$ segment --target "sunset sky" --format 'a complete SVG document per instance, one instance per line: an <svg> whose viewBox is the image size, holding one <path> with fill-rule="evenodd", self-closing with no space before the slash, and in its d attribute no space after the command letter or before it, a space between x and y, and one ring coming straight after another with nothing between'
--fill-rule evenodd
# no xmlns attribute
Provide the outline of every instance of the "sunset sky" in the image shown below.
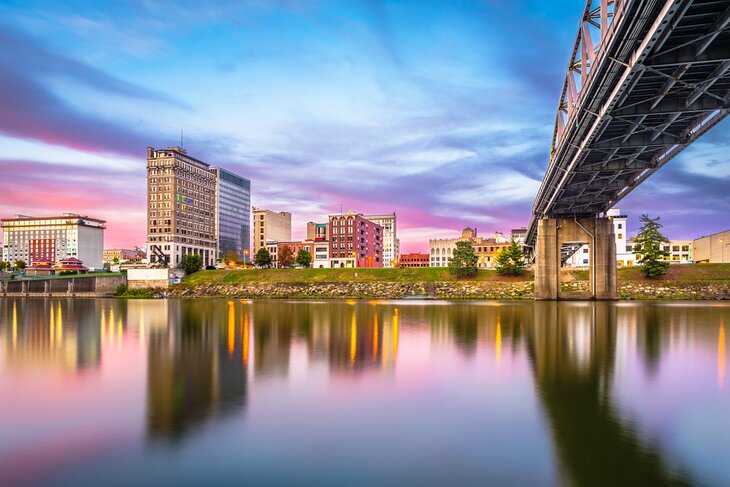
<svg viewBox="0 0 730 487"><path fill-rule="evenodd" d="M188 154L239 173L252 181L253 205L293 212L293 237L304 237L306 221L323 221L342 207L365 213L397 212L402 251L427 250L429 237L452 236L468 225L484 233L527 225L534 196L545 171L558 97L584 0L528 1L371 1L267 0L228 1L142 0L129 2L0 0L0 218L16 214L47 215L70 211L107 219L106 248L145 244L146 148L179 145L181 129ZM730 228L730 120L725 120L621 202L622 210L630 215L629 236L634 234L640 213L661 217L670 238L690 238Z"/></svg>

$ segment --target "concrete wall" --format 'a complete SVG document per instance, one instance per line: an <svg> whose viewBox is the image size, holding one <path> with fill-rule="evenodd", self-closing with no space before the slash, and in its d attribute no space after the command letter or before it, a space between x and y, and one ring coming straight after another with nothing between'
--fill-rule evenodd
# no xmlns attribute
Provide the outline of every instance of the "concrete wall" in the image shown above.
<svg viewBox="0 0 730 487"><path fill-rule="evenodd" d="M703 263L730 263L730 230L726 230L709 236L698 238L693 241L693 261Z"/></svg>
<svg viewBox="0 0 730 487"><path fill-rule="evenodd" d="M168 288L171 276L170 269L164 268L152 268L150 269L144 268L138 269L127 269L127 284L129 288Z"/></svg>
<svg viewBox="0 0 730 487"><path fill-rule="evenodd" d="M0 295L39 295L46 296L55 295L108 296L113 295L119 285L126 283L126 277L122 275L109 276L101 274L96 276L65 278L57 278L7 281L0 283Z"/></svg>

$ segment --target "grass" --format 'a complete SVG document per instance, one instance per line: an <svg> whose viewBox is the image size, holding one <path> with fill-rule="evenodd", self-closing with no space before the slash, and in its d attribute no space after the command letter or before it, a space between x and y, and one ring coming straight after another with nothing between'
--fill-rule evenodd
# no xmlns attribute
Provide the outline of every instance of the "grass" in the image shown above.
<svg viewBox="0 0 730 487"><path fill-rule="evenodd" d="M427 267L429 268L391 268L371 269L365 268L351 269L272 269L199 271L185 278L185 283L194 284L227 283L264 282L401 282L454 281L458 280L450 272L448 268ZM532 272L525 272L522 276L511 277L503 276L492 270L479 270L476 276L472 278L462 278L461 281L525 281L534 279Z"/></svg>
<svg viewBox="0 0 730 487"><path fill-rule="evenodd" d="M663 276L656 278L646 278L639 267L626 267L618 269L618 278L619 282L656 282L660 281L673 282L697 283L702 282L730 282L730 263L726 264L671 264Z"/></svg>
<svg viewBox="0 0 730 487"><path fill-rule="evenodd" d="M402 282L457 281L448 268L428 267L429 268L335 269L272 269L199 271L185 278L184 283L191 284L202 284L221 283L230 284L252 282ZM644 276L639 267L619 268L618 273L619 282L654 282L661 281L694 283L705 282L730 282L730 264L677 264L671 265L664 277L649 279ZM464 281L504 281L508 282L531 281L533 277L532 271L526 271L520 276L513 277L501 275L492 270L479 270L475 277L460 279ZM580 281L589 279L589 273L585 270L567 270L567 281Z"/></svg>

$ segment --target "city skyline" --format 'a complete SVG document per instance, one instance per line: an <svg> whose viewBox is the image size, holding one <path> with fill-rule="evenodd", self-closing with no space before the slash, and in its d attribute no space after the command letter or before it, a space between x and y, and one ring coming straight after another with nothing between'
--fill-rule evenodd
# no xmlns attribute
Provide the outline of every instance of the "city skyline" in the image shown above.
<svg viewBox="0 0 730 487"><path fill-rule="evenodd" d="M304 238L306 223L343 209L369 213L397 213L402 252L424 251L429 238L449 237L467 226L504 232L528 224L533 199L545 172L558 95L583 1L533 2L396 3L386 2L310 2L290 1L250 1L237 5L166 2L95 5L91 3L10 2L0 5L0 37L5 48L0 53L0 100L9 116L0 118L1 215L80 213L107 220L106 248L144 244L146 204L146 146L180 145L180 130L184 130L184 146L192 156L229 169L253 181L252 205L292 212L294 239ZM619 204L635 233L641 212L661 217L671 238L693 238L723 230L730 172L726 163L730 140L727 120L690 147Z"/></svg>

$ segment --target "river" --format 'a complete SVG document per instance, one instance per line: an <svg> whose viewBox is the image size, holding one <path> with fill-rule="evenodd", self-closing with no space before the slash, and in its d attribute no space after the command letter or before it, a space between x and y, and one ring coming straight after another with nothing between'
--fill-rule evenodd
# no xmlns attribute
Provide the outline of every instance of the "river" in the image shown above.
<svg viewBox="0 0 730 487"><path fill-rule="evenodd" d="M441 485L589 486L730 485L730 381L726 359L730 305L710 302L663 303L364 301L286 301L55 299L0 299L0 483L4 485L330 485L334 486Z"/></svg>

